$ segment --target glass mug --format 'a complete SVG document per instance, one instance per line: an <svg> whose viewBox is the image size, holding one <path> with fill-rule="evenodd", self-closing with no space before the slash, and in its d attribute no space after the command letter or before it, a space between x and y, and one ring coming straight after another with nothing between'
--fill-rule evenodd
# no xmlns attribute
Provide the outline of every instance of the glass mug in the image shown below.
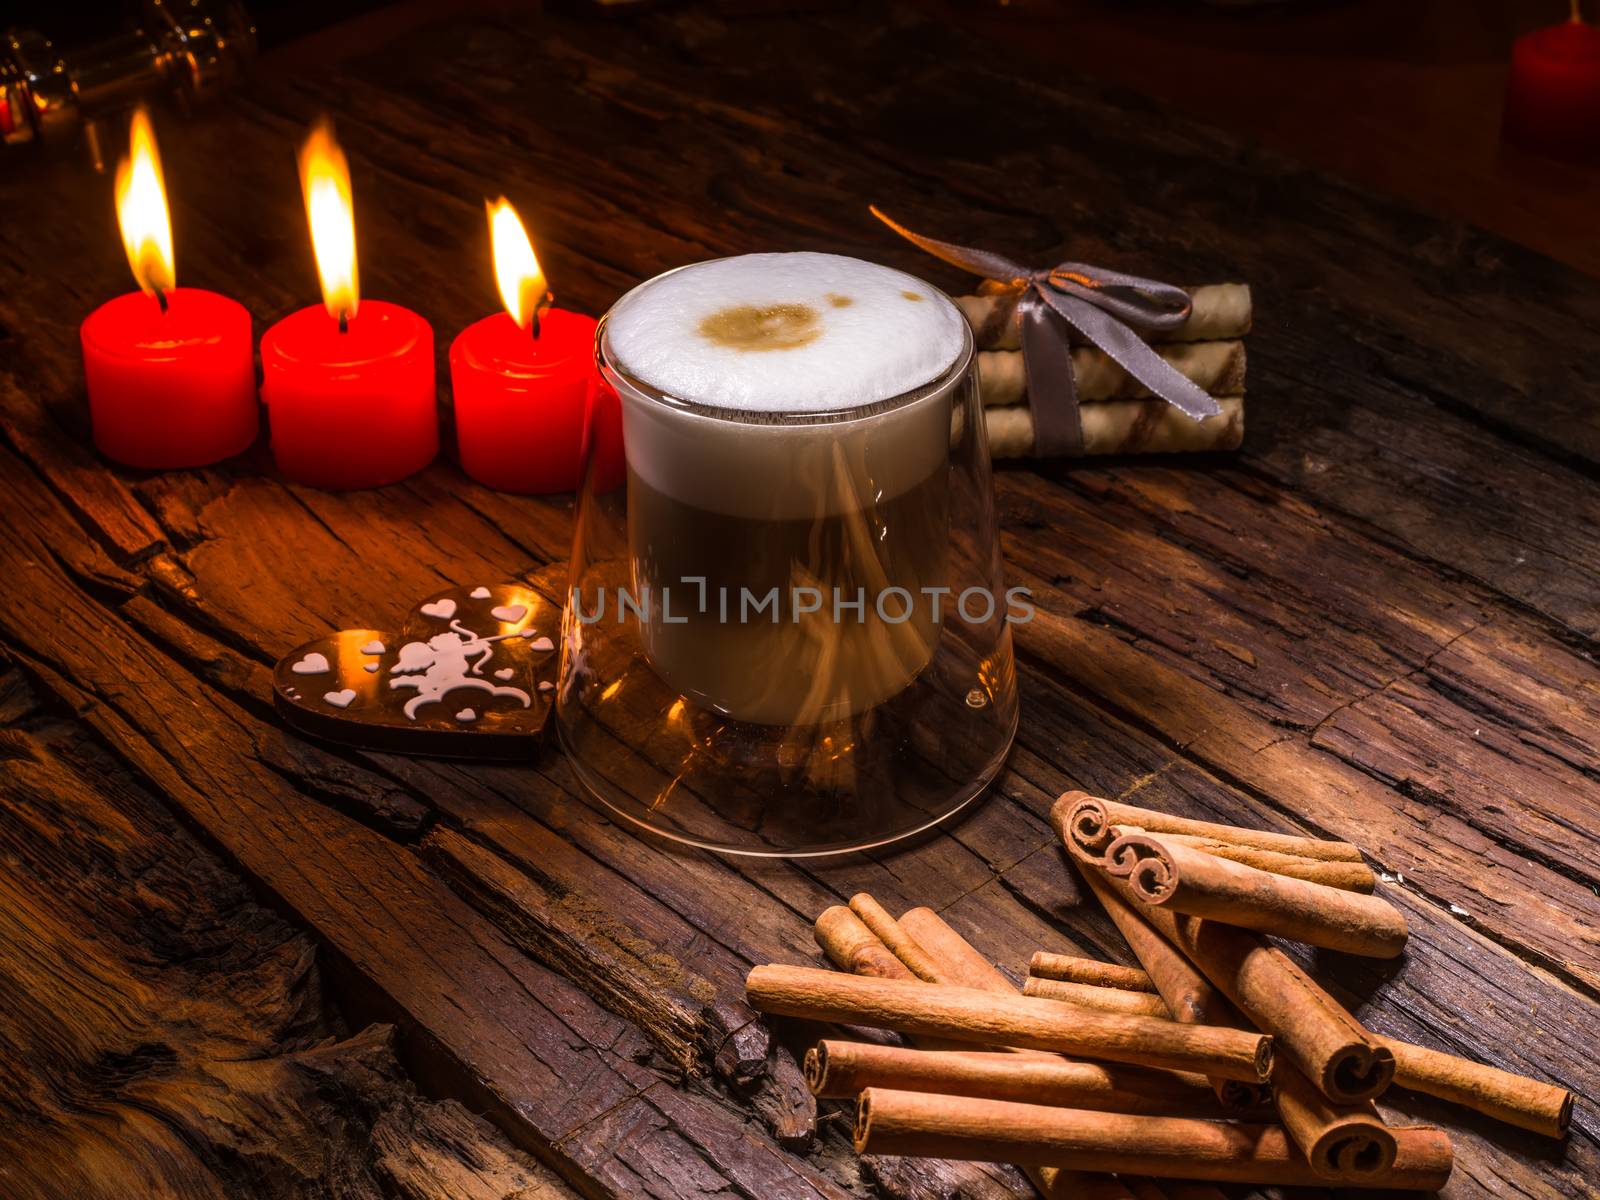
<svg viewBox="0 0 1600 1200"><path fill-rule="evenodd" d="M1017 727L1017 694L988 457L970 331L947 296L891 269L821 254L748 256L681 268L634 288L601 322L596 351L600 374L617 403L594 406L569 576L557 710L559 735L581 781L619 815L672 839L724 852L774 856L825 854L880 845L923 830L970 803L999 770ZM593 448L614 445L620 435L626 468Z"/></svg>

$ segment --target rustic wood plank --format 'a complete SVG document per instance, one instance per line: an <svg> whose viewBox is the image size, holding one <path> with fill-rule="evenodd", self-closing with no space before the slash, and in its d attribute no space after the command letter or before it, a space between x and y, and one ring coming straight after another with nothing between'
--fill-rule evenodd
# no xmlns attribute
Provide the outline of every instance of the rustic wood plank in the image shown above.
<svg viewBox="0 0 1600 1200"><path fill-rule="evenodd" d="M1534 862L1454 812L1389 788L1380 780L1217 698L1216 694L1134 650L1112 633L1087 623L1043 614L1022 631L1018 641L1024 655L1037 654L1064 678L1084 685L1212 771L1273 803L1262 808L1302 813L1317 830L1364 844L1391 873L1402 873L1425 894L1482 916L1486 929L1550 970L1569 971L1593 992L1600 964L1593 932L1597 898L1588 884Z"/></svg>
<svg viewBox="0 0 1600 1200"><path fill-rule="evenodd" d="M73 450L61 454L62 430L52 427L39 400L40 394L75 395L81 386L72 367L61 364L66 373L52 379L50 373L28 370L25 381L10 369L0 368L0 409L7 413L7 439L38 467L62 496L69 496L80 519L116 555L120 563L135 563L160 549L163 539L159 527L140 506L124 480L105 471L92 452L82 448L87 430L79 420L72 432Z"/></svg>
<svg viewBox="0 0 1600 1200"><path fill-rule="evenodd" d="M514 1150L492 1140L491 1126L452 1100L419 1111L389 1110L372 1128L372 1144L376 1169L402 1200L574 1200L578 1195L558 1178ZM471 1153L459 1153L455 1147L471 1147Z"/></svg>
<svg viewBox="0 0 1600 1200"><path fill-rule="evenodd" d="M262 762L286 778L293 778L299 791L347 813L400 841L414 840L430 819L431 809L407 791L352 768L343 759L301 739L290 737L256 743ZM145 595L133 597L119 608L123 618L156 646L185 665L186 671L231 696L261 719L277 720L271 709L271 674L185 623Z"/></svg>
<svg viewBox="0 0 1600 1200"><path fill-rule="evenodd" d="M1364 543L1306 513L1289 515L1275 489L1256 484L1238 491L1229 472L1184 476L1105 472L1083 500L1079 488L1048 488L1025 477L1006 477L1000 484L1010 523L1022 529L1006 540L1010 560L1051 580L1053 602L1227 697L1212 702L1211 718L1242 708L1265 719L1254 745L1276 754L1309 747L1328 751L1411 799L1427 793L1482 836L1573 880L1566 903L1589 913L1600 865L1592 846L1574 833L1600 819L1587 779L1592 760L1583 747L1600 735L1600 669L1551 639L1528 618L1470 587L1450 587L1406 559ZM1188 733L1126 696L1124 701L1181 744ZM1555 728L1543 730L1527 706L1530 694L1544 700ZM1489 924L1499 938L1517 939L1515 913ZM1132 498L1139 515L1107 500ZM1515 888L1499 893L1500 904L1515 904ZM1380 737L1377 711L1391 715ZM1438 893L1459 906L1467 898ZM1029 534L1050 528L1047 541Z"/></svg>
<svg viewBox="0 0 1600 1200"><path fill-rule="evenodd" d="M74 706L132 767L219 844L274 898L317 931L339 963L365 982L372 1011L401 1018L414 1036L408 1048L465 1095L496 1112L507 1132L586 1190L594 1192L594 1179L623 1173L622 1155L643 1155L666 1166L660 1178L639 1181L649 1195L682 1196L712 1190L781 1184L781 1194L843 1197L845 1191L768 1142L747 1135L744 1120L715 1102L684 1099L631 1059L649 1050L639 1034L559 976L534 964L423 868L410 851L298 794L253 749L284 735L201 688L183 686L165 659L110 610L74 589L68 575L42 555L52 533L62 534L69 518L57 508L54 521L0 541L0 570L22 574L32 563L28 590L0 615L0 635L53 694ZM119 659L106 660L74 629L60 629L46 614L66 608L93 630L118 629ZM25 497L42 517L48 510L33 481L0 451L0 500ZM620 1114L631 1112L640 1141L621 1148L610 1139ZM178 720L198 705L208 714L192 727ZM692 1123L678 1120L683 1104L695 1105ZM687 1165L712 1163L713 1175Z"/></svg>
<svg viewBox="0 0 1600 1200"><path fill-rule="evenodd" d="M974 1187L985 1193L999 1186L1025 1187L1015 1172L1002 1172L997 1176L992 1170L967 1165L939 1164L904 1164L878 1174L880 1185L891 1194L913 1196L940 1194L939 1189L951 1186ZM891 879L887 888L882 873L869 865L850 867L848 880L823 894L828 903L861 886L871 887L883 895L900 897L900 902L908 905L928 898L927 888L910 879L902 886ZM548 841L528 843L526 822L511 821L501 824L500 831L515 830L511 841L526 857L527 868L545 877L563 857L561 844ZM796 952L788 946L758 948L736 968L726 984L731 997L739 995L743 972L750 962ZM731 880L728 872L712 859L705 859L711 874L700 883L700 894L727 896ZM754 1097L755 1108L770 1119L778 1136L793 1126L794 1108L781 1108L774 1114L763 1113L765 1099L776 1089L760 1089ZM801 953L817 954L810 945L808 917L799 912L784 913L788 930L798 934L807 948ZM235 662L218 676L245 687L245 701L252 675L259 679L263 671L251 672L245 664ZM198 635L191 635L187 644L199 650L201 660L214 665L226 662L228 654L215 645L204 647ZM567 880L593 894L598 864L590 863L588 871L568 869ZM613 857L626 858L643 844L624 832L613 847ZM451 811L449 790L430 786L426 792L447 811ZM641 1005L656 998L656 988L650 988L635 995L631 1002ZM680 901L689 911L700 911L694 891L684 893ZM636 895L633 904L622 898L621 909L632 915L639 908ZM617 998L606 987L596 993L603 1003ZM592 982L598 976L592 971L578 971L579 981ZM619 904L619 897L601 892L608 903ZM825 901L817 900L806 911L814 912ZM403 759L393 764L405 768L414 765ZM971 856L963 853L957 856L971 864ZM970 878L988 877L968 870ZM590 812L586 825L597 824ZM791 1098L795 1080L788 1080ZM508 771L508 782L519 778ZM569 899L576 899L576 893L568 892ZM168 638L175 645L181 639ZM137 601L126 607L137 608ZM508 790L519 791L513 784Z"/></svg>
<svg viewBox="0 0 1600 1200"><path fill-rule="evenodd" d="M394 98L394 86L390 85L384 88L368 85L362 93L362 113L376 108L373 130L374 139L378 139L378 146L370 147L381 154L385 142L392 142L395 147L395 155L404 154L406 163L416 163L416 154L414 154L414 138L397 136L391 131L386 137L376 127L376 118L381 118L397 128L409 128L424 119L424 112L416 107L408 107ZM468 175L466 170L454 170L447 174L438 174L438 169L428 165L424 170L433 172L423 177L427 179L426 196L431 203L444 203L439 194L447 184L453 184L455 190L470 189L464 177ZM1512 488L1501 488L1502 493L1519 494L1528 494L1541 497L1541 505L1543 510L1561 510L1562 506L1557 498L1557 492L1548 486L1519 486L1512 486ZM400 193L392 202L386 203L386 212L390 208L405 208L400 197L408 180L402 173L394 177L381 179L382 188L378 190L379 199ZM547 184L537 192L542 203L548 198L555 206L558 216L564 216L568 211L579 207L570 202L571 190L567 189L556 195L546 195L557 190ZM595 274L595 264L580 264L576 273L576 286L586 293L593 294L603 294L592 281ZM560 164L565 160L570 160L571 155L554 153L537 158L526 171L541 171L548 166L552 166L560 179ZM453 310L460 305L462 314L469 315L475 310L468 304L463 304L459 296L459 288L443 293L437 293L437 297L447 309ZM603 115L597 115L597 110L591 103L575 115L583 120L602 120L600 128L608 133L620 133L609 129L602 119ZM1273 403L1269 407L1269 415L1278 411L1299 410L1303 408L1314 411L1320 410L1320 406L1314 403L1286 406L1281 403ZM1321 342L1312 346L1296 346L1296 353L1307 360L1313 360L1322 349L1327 349ZM1338 461L1365 461L1372 457L1362 445L1362 453L1340 454ZM1482 438L1478 438L1473 444L1477 458L1495 461L1505 457L1502 453L1491 454L1477 453L1482 443ZM569 161L564 170L572 175L571 182L575 188L582 180L582 176L574 170ZM619 232L627 232L625 230L606 229L605 236L607 243L614 243ZM1539 523L1528 520L1518 520L1518 528L1533 528ZM708 248L716 251L729 250L734 247L725 243L718 243ZM272 186L262 189L253 189L253 195L272 195ZM442 153L461 157L453 142ZM546 140L550 138L550 134L558 134L561 130L547 130L541 126L541 132ZM292 124L284 121L282 133L288 134L293 128ZM309 112L311 105L307 102L301 102L299 109ZM727 118L723 109L715 109L714 115ZM1388 490L1387 494L1391 502L1398 490ZM284 262L275 262L275 266L282 267L292 266ZM645 261L645 269L650 269L654 262ZM773 126L773 120L766 118L765 126ZM476 165L472 174L480 174L480 169ZM1397 442L1397 438L1386 438L1387 442ZM1430 515L1434 511L1434 507L1426 507ZM1406 438L1398 438L1398 442L1406 442ZM410 262L406 262L405 267L414 266ZM483 101L481 97L478 102L482 108ZM485 138L486 143L495 139ZM478 46L478 40L474 40L474 46ZM606 302L602 297L598 304ZM573 215L573 222L579 217ZM885 184L886 188L895 184ZM482 266L478 266L476 270L482 270ZM841 203L836 197L835 203ZM638 130L633 130L636 137ZM482 158L478 158L478 162L482 162ZM557 53L562 53L558 47ZM638 79L631 82L638 83ZM261 223L266 224L266 219Z"/></svg>
<svg viewBox="0 0 1600 1200"><path fill-rule="evenodd" d="M469 769L450 764L423 764L400 760L391 763L447 813L473 814L472 834L492 844L512 847L515 860L538 878L555 872L563 887L616 905L620 898L601 880L606 862L629 861L631 875L695 921L705 921L703 895L726 897L737 882L734 872L706 857L641 851L645 844L588 811L572 783L529 790L529 774L510 768ZM1104 787L1112 781L1143 780L1149 795L1183 803L1186 787L1201 799L1200 815L1271 824L1279 814L1218 784L1099 718L1086 729L1084 712L1042 702L1034 689L1029 698L1036 709L1025 722L1024 741L1037 741L1041 730L1055 739L1050 746L1069 767L1034 763L1029 777L1045 773L1036 787L1006 777L1000 786L1005 800L1017 796L1034 815L1030 819L997 801L954 828L953 837L990 868L1001 871L1001 888L1019 888L1036 862L1058 888L1064 876L1053 848L1054 840L1039 818L1052 796L1067 786ZM855 866L822 895L835 899L862 885L913 904L935 891L961 911L961 891L928 886L940 873L923 869L933 858L923 846L896 868L906 882L868 877L866 867ZM759 936L767 922L729 921L721 907L722 924L710 926L721 936L735 933L741 953L733 964L716 972L735 989L744 964L775 956L792 961L816 953L807 945ZM1518 978L1521 966L1511 959L1497 979L1525 1007L1548 1011L1556 1022L1593 1019L1587 1002L1560 992L1533 996ZM1423 975L1418 985L1435 1011L1478 1002L1462 980ZM1492 1055L1499 1044L1517 1039L1522 1032L1514 1022L1495 1022L1476 1033L1467 1051ZM1018 915L987 918L974 934L981 944L1018 937ZM569 838L592 849L593 859L575 858L528 820L553 823ZM1426 905L1426 919L1412 918L1431 940L1434 930L1455 924L1450 915ZM805 913L821 905L814 900L809 910L779 912L773 931L804 931ZM1562 1055L1521 1067L1561 1077ZM650 927L655 944L679 954L682 945ZM539 777L554 785L565 773L554 764ZM622 910L637 921L638 903L622 900ZM1510 1160L1493 1168L1510 1179L1516 1175ZM682 962L706 961L691 948L682 951ZM1083 773L1087 763L1107 772L1104 776ZM791 872L766 868L767 881ZM1016 942L1031 952L1039 936ZM988 873L956 872L960 876L989 879ZM1568 1078L1581 1091L1593 1083ZM578 978L595 978L580 964ZM487 798L496 790L504 791L497 803ZM1180 788L1179 775L1193 777Z"/></svg>
<svg viewBox="0 0 1600 1200"><path fill-rule="evenodd" d="M7 1069L0 1084L0 1175L15 1200L58 1200L63 1196L299 1197L326 1191L376 1200L393 1184L409 1200L504 1200L516 1186L538 1200L563 1200L574 1195L550 1173L457 1105L426 1102L413 1091L393 1056L389 1029L375 1026L346 1037L326 1005L311 941L253 902L241 881L172 820L167 810L106 757L86 746L74 725L33 711L18 671L3 679L10 701L0 733L0 852L8 867L0 877L0 1043L7 1047ZM368 1161L367 1139L383 1148L378 1163Z"/></svg>
<svg viewBox="0 0 1600 1200"><path fill-rule="evenodd" d="M585 979L585 988L598 999L611 998L613 1010L647 1032L668 1057L687 1073L708 1056L702 1041L702 1010L716 997L709 982L688 972L609 909L588 903L582 893L555 889L451 829L431 832L423 846L424 859L538 960L559 968L568 978Z"/></svg>
<svg viewBox="0 0 1600 1200"><path fill-rule="evenodd" d="M622 834L621 837L624 842L630 842L630 838L626 834ZM914 888L916 882L912 882L907 885L910 888ZM857 871L850 874L859 875L859 870L856 870ZM965 832L965 826L963 829L957 832ZM592 822L592 816L590 816L589 821ZM1008 840L1012 840L1009 837ZM581 814L578 815L581 816ZM920 898L920 896L917 897Z"/></svg>

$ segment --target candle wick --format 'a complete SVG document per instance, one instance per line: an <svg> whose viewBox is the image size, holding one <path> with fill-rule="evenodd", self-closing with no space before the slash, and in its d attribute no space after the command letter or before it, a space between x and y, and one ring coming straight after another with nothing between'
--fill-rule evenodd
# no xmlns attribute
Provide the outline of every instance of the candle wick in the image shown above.
<svg viewBox="0 0 1600 1200"><path fill-rule="evenodd" d="M532 338L537 340L540 336L542 312L553 304L553 293L547 291L542 299L535 303L531 317L529 330Z"/></svg>
<svg viewBox="0 0 1600 1200"><path fill-rule="evenodd" d="M169 310L169 301L163 288L157 287L154 292L156 298L161 312L163 316L167 314Z"/></svg>
<svg viewBox="0 0 1600 1200"><path fill-rule="evenodd" d="M347 310L341 310L339 315L338 326L339 333L344 334L348 333L349 315Z"/></svg>
<svg viewBox="0 0 1600 1200"><path fill-rule="evenodd" d="M1583 19L1581 11L1581 0L1570 0L1570 19L1572 23L1583 24Z"/></svg>

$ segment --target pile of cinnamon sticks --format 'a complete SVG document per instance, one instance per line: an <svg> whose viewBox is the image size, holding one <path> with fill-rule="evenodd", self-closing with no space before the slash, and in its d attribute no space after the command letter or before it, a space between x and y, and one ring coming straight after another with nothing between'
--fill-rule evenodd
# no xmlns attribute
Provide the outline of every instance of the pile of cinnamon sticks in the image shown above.
<svg viewBox="0 0 1600 1200"><path fill-rule="evenodd" d="M1072 357L1085 455L1225 450L1238 448L1244 427L1245 337L1252 323L1251 292L1246 284L1228 283L1191 288L1191 316L1180 328L1152 337L1159 355L1178 371L1217 399L1223 414L1198 422L1155 397L1106 353L1090 345L1074 345ZM974 333L989 446L993 458L1031 457L1034 453L1034 422L1030 400L1050 401L1051 397L1029 398L1016 314L1019 288L990 281L980 286L979 294L955 297Z"/></svg>
<svg viewBox="0 0 1600 1200"><path fill-rule="evenodd" d="M1374 894L1376 880L1354 845L1200 822L1069 792L1053 807L1052 820L1077 868L1126 939L1141 969L1042 951L1033 957L1022 992L931 909L915 908L896 919L864 893L818 917L815 938L839 971L775 965L756 967L746 980L749 999L762 1012L904 1034L909 1045L863 1040L866 1035L821 1040L806 1056L805 1077L818 1097L856 1100L855 1146L862 1153L1001 1161L1020 1165L1051 1200L1221 1200L1212 1182L1437 1190L1454 1166L1450 1138L1438 1128L1387 1125L1372 1103L1392 1082L1555 1138L1566 1134L1572 1097L1565 1089L1371 1033L1265 935L1376 957L1398 956L1408 935L1402 913Z"/></svg>

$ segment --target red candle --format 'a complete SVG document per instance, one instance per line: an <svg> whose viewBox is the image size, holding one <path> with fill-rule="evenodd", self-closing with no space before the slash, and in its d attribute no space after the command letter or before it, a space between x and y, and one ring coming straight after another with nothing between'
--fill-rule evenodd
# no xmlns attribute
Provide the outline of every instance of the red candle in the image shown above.
<svg viewBox="0 0 1600 1200"><path fill-rule="evenodd" d="M257 437L258 417L249 315L239 303L210 291L175 287L171 233L158 154L147 115L141 108L133 115L130 156L119 164L116 187L119 223L131 267L143 291L119 296L93 311L80 328L94 442L103 455L127 465L144 468L190 467L213 463L245 450Z"/></svg>
<svg viewBox="0 0 1600 1200"><path fill-rule="evenodd" d="M273 454L280 471L298 482L330 489L368 488L396 482L426 467L438 453L433 331L422 317L399 305L367 299L343 325L319 306L299 310L271 327L262 339L263 395L268 406Z"/></svg>
<svg viewBox="0 0 1600 1200"><path fill-rule="evenodd" d="M1566 159L1586 159L1600 154L1600 29L1583 21L1574 0L1569 22L1534 31L1516 40L1506 98L1504 130L1508 139L1524 148Z"/></svg>
<svg viewBox="0 0 1600 1200"><path fill-rule="evenodd" d="M573 491L577 487L585 411L593 374L593 343L597 321L585 315L554 308L542 312L538 336L518 325L510 313L497 313L470 326L453 341L450 358L458 443L462 467L472 478L496 490L533 494Z"/></svg>
<svg viewBox="0 0 1600 1200"><path fill-rule="evenodd" d="M550 307L544 277L517 213L503 197L487 208L498 286L507 311L483 319L463 331L452 344L450 360L458 446L462 467L473 479L498 490L528 494L573 491L578 486L587 406L597 376L592 355L597 321L585 315Z"/></svg>
<svg viewBox="0 0 1600 1200"><path fill-rule="evenodd" d="M274 458L283 474L299 482L330 489L367 488L395 482L425 467L437 454L438 440L432 329L422 317L398 305L376 301L359 302L353 219L347 162L327 126L317 125L300 153L300 169L324 303L291 314L268 330L262 341L263 397L267 405Z"/></svg>
<svg viewBox="0 0 1600 1200"><path fill-rule="evenodd" d="M616 391L596 373L586 412L583 459L589 466L587 489L596 494L605 494L621 487L627 482L620 399Z"/></svg>

